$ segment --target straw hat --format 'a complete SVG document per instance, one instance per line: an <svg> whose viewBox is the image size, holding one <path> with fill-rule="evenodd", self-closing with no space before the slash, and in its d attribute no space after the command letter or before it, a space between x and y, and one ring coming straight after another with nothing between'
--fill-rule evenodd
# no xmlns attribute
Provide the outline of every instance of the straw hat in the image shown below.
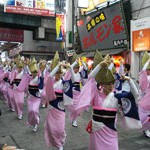
<svg viewBox="0 0 150 150"><path fill-rule="evenodd" d="M104 59L101 54L97 49L95 52L93 64L93 70L101 61L105 60Z"/></svg>
<svg viewBox="0 0 150 150"><path fill-rule="evenodd" d="M99 74L99 76L98 80L99 78L98 83L103 84L112 84L116 81L115 80L114 76L111 70L107 67L102 67L100 70L98 76Z"/></svg>
<svg viewBox="0 0 150 150"><path fill-rule="evenodd" d="M31 61L29 66L31 73L37 73L38 71L37 64L37 62L34 57Z"/></svg>
<svg viewBox="0 0 150 150"><path fill-rule="evenodd" d="M15 64L19 63L20 59L20 55L17 55L19 56L14 59Z"/></svg>
<svg viewBox="0 0 150 150"><path fill-rule="evenodd" d="M59 54L57 50L55 54L53 61L52 59L51 70L52 70L59 64L60 60ZM61 69L61 67L58 68L60 69L56 72L62 72Z"/></svg>
<svg viewBox="0 0 150 150"><path fill-rule="evenodd" d="M20 60L20 61L16 63L17 68L23 68L24 66L24 62Z"/></svg>
<svg viewBox="0 0 150 150"><path fill-rule="evenodd" d="M143 54L142 61L142 68L144 66L146 62L150 59L150 56L148 52L147 51ZM150 63L147 68L148 69L150 69Z"/></svg>
<svg viewBox="0 0 150 150"><path fill-rule="evenodd" d="M43 70L45 69L46 65L46 61L44 60L39 63L39 68Z"/></svg>
<svg viewBox="0 0 150 150"><path fill-rule="evenodd" d="M78 57L78 56L75 52L72 58L71 63L72 65L76 60ZM78 64L76 64L75 68L79 68L79 61Z"/></svg>
<svg viewBox="0 0 150 150"><path fill-rule="evenodd" d="M115 80L112 72L108 67L109 66L101 66L101 68L99 72L97 74L95 78L96 81L101 84L109 84L114 83ZM93 66L94 68L101 62L105 60L108 60L110 59L110 57L108 54L107 57L105 55L105 59L102 57L101 53L97 50L96 50L94 58L94 63L93 63L94 65Z"/></svg>

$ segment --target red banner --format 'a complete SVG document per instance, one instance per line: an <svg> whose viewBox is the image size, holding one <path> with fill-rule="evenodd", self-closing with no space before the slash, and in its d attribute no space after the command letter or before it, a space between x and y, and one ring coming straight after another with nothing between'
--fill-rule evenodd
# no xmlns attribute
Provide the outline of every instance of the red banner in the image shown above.
<svg viewBox="0 0 150 150"><path fill-rule="evenodd" d="M24 41L24 31L23 30L15 29L4 28L0 28L0 41L16 42L18 42L23 43Z"/></svg>
<svg viewBox="0 0 150 150"><path fill-rule="evenodd" d="M24 14L29 15L33 15L48 16L53 16L54 18L55 14L54 11L50 11L49 9L45 9L33 8L18 6L6 6L5 11L5 12L10 13Z"/></svg>

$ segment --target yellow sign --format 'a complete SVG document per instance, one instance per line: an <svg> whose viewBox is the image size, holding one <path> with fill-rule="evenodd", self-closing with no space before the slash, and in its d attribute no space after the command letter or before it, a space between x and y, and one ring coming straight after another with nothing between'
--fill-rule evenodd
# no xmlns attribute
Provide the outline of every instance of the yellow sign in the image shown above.
<svg viewBox="0 0 150 150"><path fill-rule="evenodd" d="M107 1L108 0L89 0L89 7L85 9L81 9L81 14L85 14L83 13L86 12L90 11L96 7L98 5L103 3Z"/></svg>

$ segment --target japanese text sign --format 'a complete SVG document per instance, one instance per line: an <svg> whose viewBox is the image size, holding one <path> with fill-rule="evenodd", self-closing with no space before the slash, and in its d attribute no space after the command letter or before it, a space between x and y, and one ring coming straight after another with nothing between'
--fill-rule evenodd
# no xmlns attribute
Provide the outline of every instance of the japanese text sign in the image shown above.
<svg viewBox="0 0 150 150"><path fill-rule="evenodd" d="M132 20L131 23L131 34L132 32L131 37L132 49L134 52L145 51L150 51L150 17L145 17L147 18L143 18L136 20Z"/></svg>
<svg viewBox="0 0 150 150"><path fill-rule="evenodd" d="M118 3L111 5L111 6L97 11L86 16L85 16L79 20L77 22L78 29L81 42L82 49L83 51L99 49L107 49L126 48L127 46L127 42L123 42L123 44L114 44L117 42L121 40L121 41L125 41L127 40L127 36L124 23L123 20L120 3Z"/></svg>
<svg viewBox="0 0 150 150"><path fill-rule="evenodd" d="M53 16L54 18L55 14L55 11L54 13L55 7L55 1L53 0L6 0L6 3L4 11L8 13L24 14L28 15L32 15L47 16Z"/></svg>
<svg viewBox="0 0 150 150"><path fill-rule="evenodd" d="M23 43L24 41L24 31L19 29L14 29L4 28L0 28L0 41L16 42L20 42Z"/></svg>

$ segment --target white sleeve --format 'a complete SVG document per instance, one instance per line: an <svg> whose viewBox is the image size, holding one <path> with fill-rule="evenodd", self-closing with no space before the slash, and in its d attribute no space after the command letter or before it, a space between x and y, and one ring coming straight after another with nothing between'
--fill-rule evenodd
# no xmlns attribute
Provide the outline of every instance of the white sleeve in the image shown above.
<svg viewBox="0 0 150 150"><path fill-rule="evenodd" d="M31 72L28 65L26 66L27 68L27 73L30 74L31 74Z"/></svg>
<svg viewBox="0 0 150 150"><path fill-rule="evenodd" d="M142 69L142 71L145 71L147 68L150 62L149 59L145 64Z"/></svg>
<svg viewBox="0 0 150 150"><path fill-rule="evenodd" d="M71 68L74 68L78 63L76 60L71 66Z"/></svg>
<svg viewBox="0 0 150 150"><path fill-rule="evenodd" d="M124 67L122 63L119 68L118 74L119 73L120 75L124 74Z"/></svg>
<svg viewBox="0 0 150 150"><path fill-rule="evenodd" d="M87 68L86 64L82 61L83 68L86 70L87 70Z"/></svg>
<svg viewBox="0 0 150 150"><path fill-rule="evenodd" d="M139 95L138 90L133 80L130 78L129 82L131 89L131 91L135 99L136 101Z"/></svg>
<svg viewBox="0 0 150 150"><path fill-rule="evenodd" d="M89 74L89 78L95 78L95 77L99 71L101 67L100 67L99 63L94 69L95 70L91 70L93 71Z"/></svg>
<svg viewBox="0 0 150 150"><path fill-rule="evenodd" d="M51 72L49 75L49 76L54 77L54 76L58 70L59 69L59 65L57 65Z"/></svg>
<svg viewBox="0 0 150 150"><path fill-rule="evenodd" d="M76 60L71 66L70 68L71 72L71 76L72 82L75 82L75 74L73 69L78 63Z"/></svg>

